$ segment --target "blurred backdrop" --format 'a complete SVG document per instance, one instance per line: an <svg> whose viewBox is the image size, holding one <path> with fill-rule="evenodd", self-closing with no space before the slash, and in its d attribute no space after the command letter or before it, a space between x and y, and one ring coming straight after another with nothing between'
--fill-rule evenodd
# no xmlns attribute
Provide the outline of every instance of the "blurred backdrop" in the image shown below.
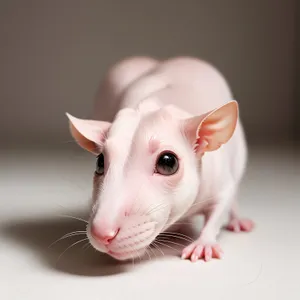
<svg viewBox="0 0 300 300"><path fill-rule="evenodd" d="M69 0L0 0L0 267L0 299L52 299L95 299L99 293L108 299L135 299L133 291L151 299L157 299L157 292L175 300L201 292L202 298L213 299L268 299L295 299L294 295L299 295L300 245L297 235L300 230L299 206L300 148L295 151L296 140L300 141L300 0ZM85 231L86 224L75 218L88 219L95 161L94 156L78 147L69 134L66 111L80 118L89 117L99 84L108 67L119 60L131 55L150 55L161 59L179 55L191 55L207 60L218 68L228 80L235 97L239 102L242 120L251 146L247 173L240 188L239 199L241 215L254 220L258 227L253 234L236 236L224 233L221 243L227 257L223 263L197 267L185 265L164 257L167 263L155 263L140 268L133 264L130 272L106 262L91 248L83 250L82 235L67 235ZM50 247L63 236L67 238ZM128 288L134 280L135 289Z"/></svg>
<svg viewBox="0 0 300 300"><path fill-rule="evenodd" d="M1 105L0 136L2 145L18 143L50 144L57 145L64 141L70 140L65 114L65 110L79 117L85 117L90 113L99 83L106 69L118 60L130 55L141 54L164 58L176 55L193 55L207 60L216 66L228 80L239 103L248 138L251 143L266 142L295 141L296 129L299 124L299 102L296 82L300 83L300 77L296 73L297 60L296 53L300 46L296 44L296 0L256 0L251 1L229 0L184 0L120 1L88 0L1 0L0 5L0 79L1 83L0 96ZM300 25L298 17L298 30Z"/></svg>
<svg viewBox="0 0 300 300"><path fill-rule="evenodd" d="M295 135L297 139L299 146L300 134L300 1L296 1L296 53L296 69L295 67L296 78L295 89L296 93L295 98L295 115L294 120L296 127L296 133Z"/></svg>

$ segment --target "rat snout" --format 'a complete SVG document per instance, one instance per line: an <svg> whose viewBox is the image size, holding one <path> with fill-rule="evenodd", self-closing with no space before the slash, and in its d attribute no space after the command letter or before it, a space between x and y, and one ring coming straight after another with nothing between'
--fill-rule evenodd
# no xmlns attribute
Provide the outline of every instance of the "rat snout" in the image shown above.
<svg viewBox="0 0 300 300"><path fill-rule="evenodd" d="M154 203L141 205L139 201L135 201L135 207L130 200L126 200L121 207L117 201L110 201L109 206L105 206L107 202L102 201L95 215L90 219L88 233L91 245L97 250L105 253L119 260L125 260L144 255L148 246L153 242L164 224L168 213L168 209L161 209L162 204L156 204Z"/></svg>
<svg viewBox="0 0 300 300"><path fill-rule="evenodd" d="M129 216L123 218L116 226L111 223L104 222L104 220L91 222L88 233L91 244L98 251L106 253L119 260L129 259L138 255L142 255L146 248L154 239L157 234L156 229L156 222L143 216Z"/></svg>
<svg viewBox="0 0 300 300"><path fill-rule="evenodd" d="M91 229L91 236L97 241L103 244L104 245L109 245L116 237L119 232L120 228L112 230L97 226L94 224L92 224Z"/></svg>
<svg viewBox="0 0 300 300"><path fill-rule="evenodd" d="M128 259L144 254L145 250L151 243L155 238L157 234L156 229L156 222L150 220L137 217L129 217L128 220L123 223L118 233L111 243L107 247L108 253L115 258L121 260Z"/></svg>

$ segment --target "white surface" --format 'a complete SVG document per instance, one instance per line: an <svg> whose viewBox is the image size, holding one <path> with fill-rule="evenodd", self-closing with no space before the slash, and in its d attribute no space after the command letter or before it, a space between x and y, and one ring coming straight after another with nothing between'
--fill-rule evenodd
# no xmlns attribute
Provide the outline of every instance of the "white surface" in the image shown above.
<svg viewBox="0 0 300 300"><path fill-rule="evenodd" d="M214 260L208 263L183 261L175 256L166 256L135 264L118 264L100 255L91 249L82 250L83 243L71 248L57 261L60 254L73 242L80 239L66 239L51 248L47 248L54 240L71 231L85 229L82 222L61 217L60 213L79 216L86 206L90 192L92 173L94 162L93 158L82 152L70 153L53 151L32 153L21 150L1 153L0 164L0 218L1 222L0 251L0 300L19 299L110 299L300 299L300 241L299 237L300 225L300 193L299 158L296 162L295 152L279 150L270 153L270 149L256 149L251 152L248 171L241 190L240 200L242 214L253 219L257 225L254 232L237 234L225 232L219 237L225 254L223 261Z"/></svg>

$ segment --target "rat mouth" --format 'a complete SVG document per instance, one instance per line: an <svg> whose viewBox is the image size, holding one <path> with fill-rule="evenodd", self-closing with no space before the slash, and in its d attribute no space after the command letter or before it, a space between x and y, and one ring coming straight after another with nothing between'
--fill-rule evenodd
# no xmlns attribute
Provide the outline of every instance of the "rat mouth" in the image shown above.
<svg viewBox="0 0 300 300"><path fill-rule="evenodd" d="M130 243L129 239L127 242L130 245L123 247L125 246L119 245L114 245L115 247L110 248L110 246L107 247L107 249L106 253L114 258L119 260L123 260L139 258L141 259L142 257L145 253L147 249L156 238L158 234L152 234L151 236L145 239L139 241L135 243Z"/></svg>
<svg viewBox="0 0 300 300"><path fill-rule="evenodd" d="M117 252L111 251L110 250L106 253L108 254L114 258L120 260L127 260L131 259L140 258L144 255L146 248L147 247L143 247L143 248L132 250L125 251L121 252Z"/></svg>
<svg viewBox="0 0 300 300"><path fill-rule="evenodd" d="M89 241L93 248L98 251L104 253L105 253L118 260L126 260L130 259L141 258L146 251L147 247L154 241L157 235L158 234L154 234L147 238L138 242L134 243L130 243L130 239L126 241L126 244L129 243L129 245L124 247L124 245L117 243L113 243L110 245L103 245L101 244L91 236L89 237Z"/></svg>

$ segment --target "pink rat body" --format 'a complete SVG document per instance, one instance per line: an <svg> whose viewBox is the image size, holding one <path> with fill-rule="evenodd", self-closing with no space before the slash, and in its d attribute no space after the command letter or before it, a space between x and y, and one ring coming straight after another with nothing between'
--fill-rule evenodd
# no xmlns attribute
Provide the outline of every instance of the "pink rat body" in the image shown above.
<svg viewBox="0 0 300 300"><path fill-rule="evenodd" d="M250 231L254 225L251 221L239 219L236 208L238 188L246 167L247 149L243 129L239 118L237 101L233 101L230 89L224 78L213 66L196 58L182 57L161 61L146 57L132 57L118 63L108 71L102 83L93 120L82 120L69 115L71 133L80 146L97 155L97 166L94 178L93 199L90 219L87 231L91 244L98 250L121 260L133 258L144 254L147 248L159 234L172 227L181 220L200 214L204 214L205 220L203 228L198 239L182 250L182 257L194 261L201 259L221 258L222 251L217 241L223 215L229 212L230 219L227 228L234 231Z"/></svg>

